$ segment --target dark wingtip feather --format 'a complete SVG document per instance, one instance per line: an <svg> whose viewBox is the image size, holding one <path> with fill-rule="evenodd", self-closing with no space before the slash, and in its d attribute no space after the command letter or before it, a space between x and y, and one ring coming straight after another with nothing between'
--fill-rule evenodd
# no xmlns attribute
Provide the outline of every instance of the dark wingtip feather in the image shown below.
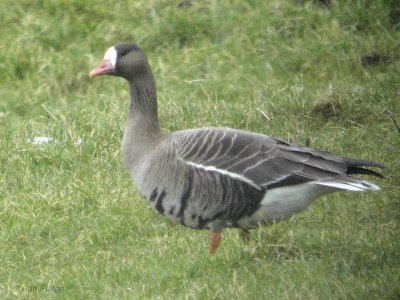
<svg viewBox="0 0 400 300"><path fill-rule="evenodd" d="M348 167L364 167L362 166L369 167L376 167L382 169L386 168L385 167L383 164L372 161L366 160L357 159L349 158L344 158L345 161Z"/></svg>
<svg viewBox="0 0 400 300"><path fill-rule="evenodd" d="M375 171L368 169L356 166L350 166L347 171L346 174L350 175L355 174L359 174L370 175L375 176L381 178L385 178L383 175ZM379 168L383 168L383 166Z"/></svg>

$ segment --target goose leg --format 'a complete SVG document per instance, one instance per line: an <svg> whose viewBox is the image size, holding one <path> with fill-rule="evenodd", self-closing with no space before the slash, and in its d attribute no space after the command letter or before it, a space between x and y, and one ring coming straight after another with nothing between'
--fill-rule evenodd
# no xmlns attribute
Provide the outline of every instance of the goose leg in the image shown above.
<svg viewBox="0 0 400 300"><path fill-rule="evenodd" d="M245 244L248 244L250 240L250 231L246 229L241 229L239 235L240 233L240 236L242 240Z"/></svg>
<svg viewBox="0 0 400 300"><path fill-rule="evenodd" d="M221 238L221 232L211 232L210 239L210 246L209 250L210 254L211 255L215 254L219 246Z"/></svg>

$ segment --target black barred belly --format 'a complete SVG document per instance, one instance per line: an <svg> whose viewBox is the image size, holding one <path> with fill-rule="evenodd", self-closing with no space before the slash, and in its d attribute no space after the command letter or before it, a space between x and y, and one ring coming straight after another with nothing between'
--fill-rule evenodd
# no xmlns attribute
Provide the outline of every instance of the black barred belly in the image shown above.
<svg viewBox="0 0 400 300"><path fill-rule="evenodd" d="M161 214L166 215L170 220L192 228L201 229L208 228L208 224L217 221L224 223L226 227L239 227L235 222L244 217L250 217L258 209L265 194L266 190L262 188L258 189L251 185L238 179L216 172L212 172L194 168L188 168L183 178L184 184L178 193L168 190L160 190L156 186L147 198L152 206Z"/></svg>

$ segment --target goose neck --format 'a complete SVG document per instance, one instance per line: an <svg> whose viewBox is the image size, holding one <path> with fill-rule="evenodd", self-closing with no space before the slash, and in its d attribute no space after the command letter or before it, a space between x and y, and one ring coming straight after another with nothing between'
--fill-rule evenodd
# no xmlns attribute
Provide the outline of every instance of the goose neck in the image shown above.
<svg viewBox="0 0 400 300"><path fill-rule="evenodd" d="M138 123L138 121L144 126L152 127L157 130L159 130L159 126L157 110L157 100L156 89L155 85L154 80L151 74L149 75L134 79L129 81L130 93L131 98L128 117L128 122Z"/></svg>

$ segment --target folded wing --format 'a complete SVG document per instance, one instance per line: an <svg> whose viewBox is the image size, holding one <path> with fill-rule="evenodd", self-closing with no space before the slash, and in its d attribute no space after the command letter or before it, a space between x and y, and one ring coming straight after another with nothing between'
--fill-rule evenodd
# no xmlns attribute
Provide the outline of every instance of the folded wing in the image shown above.
<svg viewBox="0 0 400 300"><path fill-rule="evenodd" d="M382 165L374 162L341 157L322 151L306 147L290 144L280 140L263 135L239 130L220 128L205 128L200 129L175 132L173 138L178 157L188 163L211 171L224 173L229 176L236 176L253 183L263 188L271 188L292 185L312 181L328 182L333 179L338 180L351 180L350 174L365 174L379 176L381 175L375 172L361 167L366 166L383 168Z"/></svg>

